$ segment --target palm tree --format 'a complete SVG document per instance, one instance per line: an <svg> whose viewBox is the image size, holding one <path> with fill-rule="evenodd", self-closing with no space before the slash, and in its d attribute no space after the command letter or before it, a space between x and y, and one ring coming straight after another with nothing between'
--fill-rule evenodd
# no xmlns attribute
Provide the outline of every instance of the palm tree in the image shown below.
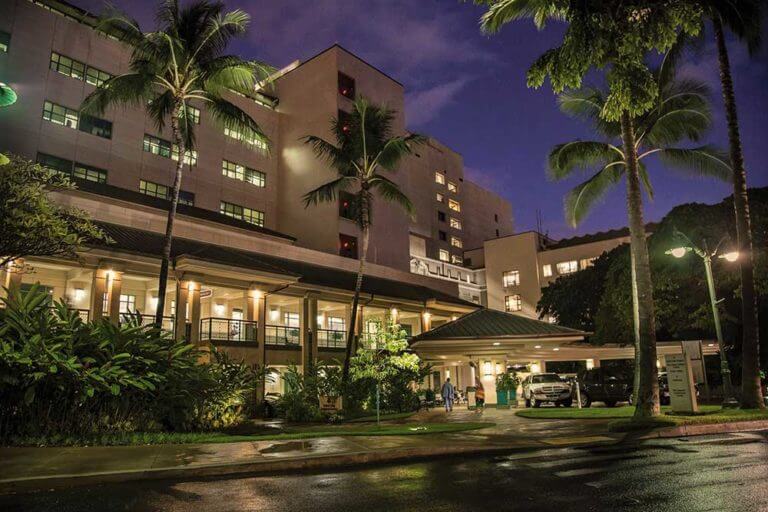
<svg viewBox="0 0 768 512"><path fill-rule="evenodd" d="M731 170L725 155L710 145L687 148L674 146L683 140L698 141L711 125L711 115L707 86L697 81L675 78L674 69L681 45L677 45L665 58L655 75L660 92L655 108L633 120L626 115L618 122L609 122L599 117L606 103L606 93L595 87L558 95L559 106L566 114L590 121L597 132L606 139L601 141L576 141L557 145L549 155L548 166L551 177L558 180L568 177L578 169L597 169L591 178L572 189L565 198L565 213L569 224L576 226L606 193L626 175L627 181L627 199L632 257L633 299L636 328L636 370L635 389L637 417L652 415L658 412L658 387L656 363L655 324L649 261L643 220L641 186L652 196L652 189L644 161L655 154L666 166L698 176L709 176L730 180Z"/></svg>
<svg viewBox="0 0 768 512"><path fill-rule="evenodd" d="M703 0L702 4L708 17L712 20L718 56L721 85L727 121L731 164L733 169L733 197L736 222L737 245L741 255L739 259L742 302L742 386L741 407L746 408L765 408L762 397L759 372L759 342L758 317L753 268L754 264L751 225L748 201L746 174L739 128L733 82L724 32L725 27L747 44L750 53L754 53L761 45L761 20L763 4L762 0Z"/></svg>
<svg viewBox="0 0 768 512"><path fill-rule="evenodd" d="M229 93L252 95L259 84L269 76L271 68L257 61L247 61L224 53L232 38L245 33L250 19L249 15L239 10L224 13L223 3L197 0L180 9L178 0L164 0L156 16L158 30L143 33L137 22L117 12L108 13L99 23L99 30L118 35L132 50L128 73L112 77L86 97L81 107L83 113L101 114L110 106L143 106L158 130L163 130L166 121L170 121L177 164L167 221L159 280L156 322L159 326L163 315L174 225L185 161L195 145L195 111L192 102L204 106L212 119L221 129L238 135L238 140L266 145L269 141L249 114L224 98Z"/></svg>
<svg viewBox="0 0 768 512"><path fill-rule="evenodd" d="M382 171L395 172L402 158L412 153L414 146L424 143L426 138L417 134L402 136L392 135L392 124L395 112L387 108L374 105L359 96L354 103L352 112L344 119L331 119L331 131L335 139L335 144L316 136L308 136L303 139L305 143L309 144L317 157L326 161L335 169L338 177L304 194L305 208L323 202L336 202L341 191L347 191L353 194L351 211L361 233L361 244L359 254L359 263L347 336L345 357L342 376L342 389L346 390L349 374L349 366L354 344L354 331L369 242L373 204L376 194L381 199L401 206L410 216L414 215L414 206L397 184L384 175Z"/></svg>

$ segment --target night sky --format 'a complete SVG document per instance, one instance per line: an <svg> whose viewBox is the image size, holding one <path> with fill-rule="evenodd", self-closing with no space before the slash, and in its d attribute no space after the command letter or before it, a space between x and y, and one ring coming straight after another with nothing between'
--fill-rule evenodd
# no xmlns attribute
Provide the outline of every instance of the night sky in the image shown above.
<svg viewBox="0 0 768 512"><path fill-rule="evenodd" d="M544 231L556 238L626 226L623 183L618 186L575 231L564 222L562 199L566 192L581 181L578 177L558 183L549 182L545 174L545 157L554 144L571 140L593 138L586 126L559 113L551 89L530 90L525 85L525 72L536 57L559 42L563 28L555 25L540 33L528 21L509 25L497 36L481 35L477 22L482 10L468 3L451 0L225 0L230 9L241 8L253 17L248 35L234 43L230 51L281 67L297 59L305 60L337 42L406 85L408 128L435 137L463 155L467 177L500 193L512 203L516 232L536 228L536 211L541 210ZM742 46L730 40L731 61L734 74L749 186L768 186L768 169L763 151L768 140L765 122L768 113L768 49L751 58ZM707 179L693 179L662 168L657 162L648 162L656 195L654 201L646 203L646 220L659 220L671 207L684 202L717 202L730 193L730 185ZM713 89L714 127L708 141L724 146L727 142L714 45L709 38L702 54L685 65L684 72L708 81ZM113 0L113 4L137 18L146 30L154 27L153 14L156 3L152 0ZM69 0L79 6L98 14L104 5L101 0ZM768 29L762 39L768 40Z"/></svg>

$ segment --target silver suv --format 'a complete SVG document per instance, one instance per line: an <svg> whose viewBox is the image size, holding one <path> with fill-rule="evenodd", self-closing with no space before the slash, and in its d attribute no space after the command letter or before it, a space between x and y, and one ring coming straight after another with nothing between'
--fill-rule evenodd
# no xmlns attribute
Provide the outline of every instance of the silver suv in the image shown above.
<svg viewBox="0 0 768 512"><path fill-rule="evenodd" d="M559 406L571 407L572 403L571 385L565 382L555 373L539 373L532 374L525 378L522 384L522 389L526 407L539 407L543 403L549 402Z"/></svg>

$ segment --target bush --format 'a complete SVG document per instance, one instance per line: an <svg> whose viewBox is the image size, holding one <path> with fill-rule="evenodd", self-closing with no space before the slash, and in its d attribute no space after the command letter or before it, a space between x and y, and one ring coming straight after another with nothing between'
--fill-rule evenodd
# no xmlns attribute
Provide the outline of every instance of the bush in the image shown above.
<svg viewBox="0 0 768 512"><path fill-rule="evenodd" d="M179 342L156 327L140 325L136 319L118 327L104 320L85 322L62 302L51 306L49 294L34 287L24 294L14 287L0 312L0 440L31 436L53 438L57 437L138 431L186 431L226 427L241 421L249 411L257 375L248 367L214 351L211 363L202 363L203 353L190 344Z"/></svg>

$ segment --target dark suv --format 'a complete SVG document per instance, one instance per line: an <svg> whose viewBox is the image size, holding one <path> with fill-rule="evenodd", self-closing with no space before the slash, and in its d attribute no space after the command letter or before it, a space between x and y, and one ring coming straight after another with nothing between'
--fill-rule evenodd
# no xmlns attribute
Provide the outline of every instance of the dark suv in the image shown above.
<svg viewBox="0 0 768 512"><path fill-rule="evenodd" d="M592 402L602 402L609 407L613 407L619 402L629 402L632 392L632 378L618 371L606 368L594 368L580 372L578 380L579 382L581 403L582 407L589 407Z"/></svg>

